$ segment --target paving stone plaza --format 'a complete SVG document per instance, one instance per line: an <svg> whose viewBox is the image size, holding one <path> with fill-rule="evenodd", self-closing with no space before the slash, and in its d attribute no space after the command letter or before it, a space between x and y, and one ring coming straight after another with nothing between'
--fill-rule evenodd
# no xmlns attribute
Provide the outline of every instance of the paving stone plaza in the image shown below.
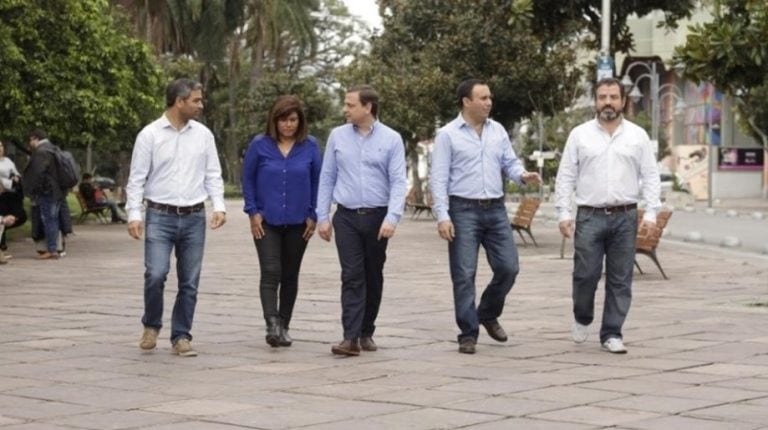
<svg viewBox="0 0 768 430"><path fill-rule="evenodd" d="M175 294L175 275L169 276L164 327L157 349L147 354L138 350L143 306L143 243L129 238L124 225L79 224L68 246L68 256L60 261L35 261L31 242L11 242L12 261L0 269L0 429L150 429L159 430L312 429L637 429L768 429L768 256L663 240L658 252L670 280L665 280L646 257L637 256L645 274L635 273L633 304L624 332L628 355L613 355L600 350L596 323L586 344L571 342L570 253L560 260L560 236L553 221L533 223L539 248L519 246L521 271L500 321L510 336L508 343L496 343L482 331L475 355L458 354L446 246L438 237L433 219L405 217L389 247L382 306L375 338L380 350L347 359L332 356L330 346L341 339L339 269L335 247L314 237L305 256L291 334L295 339L291 348L271 348L265 343L258 289L258 262L241 201L228 201L228 223L219 231L209 231L193 336L198 358L172 356L168 338L171 303ZM482 254L477 278L481 289L491 276Z"/></svg>

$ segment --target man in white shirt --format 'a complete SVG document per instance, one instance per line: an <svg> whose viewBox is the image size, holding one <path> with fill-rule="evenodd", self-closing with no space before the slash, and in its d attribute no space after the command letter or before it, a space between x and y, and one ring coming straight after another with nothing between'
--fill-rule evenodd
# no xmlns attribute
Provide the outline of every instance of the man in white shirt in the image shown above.
<svg viewBox="0 0 768 430"><path fill-rule="evenodd" d="M647 133L641 128L623 118L622 113L626 100L625 90L618 79L609 78L598 81L595 88L595 102L596 118L578 126L572 130L566 144L556 179L556 207L558 212L560 233L567 238L574 235L573 308L575 320L572 332L573 341L583 343L588 338L589 326L593 320L595 292L603 271L603 258L606 263L605 297L600 339L603 349L613 353L627 353L623 341L622 328L631 303L631 288L638 222L637 217L637 204L641 197L646 201L646 210L642 222L644 227L655 228L656 215L660 207L660 180L656 161ZM571 200L575 189L576 221L571 211Z"/></svg>
<svg viewBox="0 0 768 430"><path fill-rule="evenodd" d="M142 202L146 202L146 223L144 292L145 310L142 320L145 329L139 346L143 351L155 348L158 334L162 324L164 287L170 264L170 255L174 247L177 260L178 290L173 311L170 338L174 353L185 357L196 356L197 352L191 347L191 330L203 257L206 219L204 201L210 196L214 208L209 226L214 230L225 223L224 191L220 165L213 135L208 128L195 120L203 111L202 85L189 79L178 79L166 87L166 110L163 116L145 127L138 135L134 147L127 189L128 232L132 238L139 240L143 233Z"/></svg>

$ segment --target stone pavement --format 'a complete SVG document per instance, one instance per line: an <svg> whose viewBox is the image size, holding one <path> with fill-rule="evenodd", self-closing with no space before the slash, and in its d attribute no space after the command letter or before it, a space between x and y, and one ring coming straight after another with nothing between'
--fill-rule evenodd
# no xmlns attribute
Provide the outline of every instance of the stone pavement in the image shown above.
<svg viewBox="0 0 768 430"><path fill-rule="evenodd" d="M340 339L339 271L334 246L313 238L306 255L292 330L294 346L276 349L266 346L258 293L258 265L241 202L231 201L229 223L219 231L210 231L194 329L198 358L172 356L166 336L153 353L141 353L137 346L141 330L143 246L118 225L79 225L64 260L35 262L31 243L11 242L14 259L0 271L0 430L23 429L213 429L513 429L768 429L768 257L663 241L659 253L670 279L666 281L643 255L638 258L646 273L635 277L633 306L624 330L629 353L621 357L600 351L595 326L588 342L576 346L570 339L570 259L559 259L560 240L553 222L540 220L532 228L541 247L520 247L522 269L500 321L511 335L509 343L496 343L482 332L476 355L457 354L446 246L437 236L432 219L404 220L389 247L383 302L376 337L380 350L353 358L336 358L330 352L330 345ZM490 280L487 265L481 256L477 284ZM175 291L175 276L169 278L165 322Z"/></svg>

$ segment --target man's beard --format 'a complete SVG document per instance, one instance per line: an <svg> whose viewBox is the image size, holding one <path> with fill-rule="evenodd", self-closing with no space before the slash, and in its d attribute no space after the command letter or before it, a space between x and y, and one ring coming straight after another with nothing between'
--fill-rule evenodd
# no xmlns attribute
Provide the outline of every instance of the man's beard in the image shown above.
<svg viewBox="0 0 768 430"><path fill-rule="evenodd" d="M599 112L599 116L601 120L608 121L612 121L618 118L620 114L612 108L611 107L608 107L604 108Z"/></svg>

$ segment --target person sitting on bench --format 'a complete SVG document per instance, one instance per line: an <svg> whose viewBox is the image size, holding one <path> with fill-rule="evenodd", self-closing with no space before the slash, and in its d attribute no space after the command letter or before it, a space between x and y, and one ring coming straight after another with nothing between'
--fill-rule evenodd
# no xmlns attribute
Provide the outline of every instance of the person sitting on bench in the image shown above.
<svg viewBox="0 0 768 430"><path fill-rule="evenodd" d="M88 208L106 207L111 211L112 223L126 223L126 219L120 216L117 204L112 200L108 199L100 187L92 182L93 176L89 173L83 173L81 182L78 187L80 193L86 201Z"/></svg>

